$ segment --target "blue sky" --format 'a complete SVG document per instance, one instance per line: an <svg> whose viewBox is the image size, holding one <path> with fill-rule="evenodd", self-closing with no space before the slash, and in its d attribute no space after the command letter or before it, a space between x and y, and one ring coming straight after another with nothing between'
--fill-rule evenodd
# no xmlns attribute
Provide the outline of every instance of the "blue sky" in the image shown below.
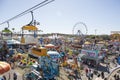
<svg viewBox="0 0 120 80"><path fill-rule="evenodd" d="M72 34L72 30L74 25L78 22L82 22L86 24L87 25L88 33L89 34L95 34L95 29L97 30L97 34L110 34L110 31L120 31L120 0L55 0L55 1L45 6L34 11L34 17L39 23L40 21L39 29L43 30L44 31L40 33L61 33ZM26 10L43 1L44 0L0 0L0 23L8 19L13 17L22 12ZM14 27L16 31L17 32L21 30L21 27L27 24L31 21L31 14L29 13L25 15L9 22L10 26L10 29ZM85 33L85 29L83 25L82 24L78 24L80 25L77 25L74 31L75 34L79 28L82 32L83 33ZM7 22L6 24L0 25L0 28L1 30L7 26Z"/></svg>

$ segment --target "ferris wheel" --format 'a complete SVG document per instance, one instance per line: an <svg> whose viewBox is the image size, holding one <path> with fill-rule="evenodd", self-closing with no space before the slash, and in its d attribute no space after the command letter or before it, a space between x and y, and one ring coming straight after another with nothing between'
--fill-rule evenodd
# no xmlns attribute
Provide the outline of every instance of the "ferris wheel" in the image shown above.
<svg viewBox="0 0 120 80"><path fill-rule="evenodd" d="M85 36L83 35L87 35L87 30L88 32L86 24L82 22L80 22L76 23L73 27L73 30L72 31L73 35L76 35L82 38Z"/></svg>

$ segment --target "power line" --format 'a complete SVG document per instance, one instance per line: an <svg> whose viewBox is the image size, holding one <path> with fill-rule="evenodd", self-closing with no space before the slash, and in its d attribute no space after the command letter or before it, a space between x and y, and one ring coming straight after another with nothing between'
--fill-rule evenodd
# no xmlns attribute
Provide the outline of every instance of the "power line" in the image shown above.
<svg viewBox="0 0 120 80"><path fill-rule="evenodd" d="M48 4L56 0L44 0L44 1L30 8L19 14L5 21L1 23L0 24L1 25L10 21L12 21L12 20L22 16L30 12L35 10Z"/></svg>

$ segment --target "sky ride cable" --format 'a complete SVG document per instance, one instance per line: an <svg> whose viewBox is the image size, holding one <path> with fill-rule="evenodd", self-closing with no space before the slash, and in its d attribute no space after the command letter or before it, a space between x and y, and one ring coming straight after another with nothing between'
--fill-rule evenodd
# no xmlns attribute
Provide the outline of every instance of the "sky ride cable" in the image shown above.
<svg viewBox="0 0 120 80"><path fill-rule="evenodd" d="M44 0L44 1L30 8L19 14L5 21L1 23L0 24L1 25L10 21L12 21L12 20L22 16L28 13L30 13L30 12L42 7L56 0Z"/></svg>

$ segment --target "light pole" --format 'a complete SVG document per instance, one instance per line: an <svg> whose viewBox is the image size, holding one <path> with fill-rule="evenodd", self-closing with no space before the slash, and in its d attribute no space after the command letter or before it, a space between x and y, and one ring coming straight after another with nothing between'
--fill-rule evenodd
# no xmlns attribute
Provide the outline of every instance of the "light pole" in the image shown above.
<svg viewBox="0 0 120 80"><path fill-rule="evenodd" d="M97 30L97 29L95 29L95 38L96 40Z"/></svg>

